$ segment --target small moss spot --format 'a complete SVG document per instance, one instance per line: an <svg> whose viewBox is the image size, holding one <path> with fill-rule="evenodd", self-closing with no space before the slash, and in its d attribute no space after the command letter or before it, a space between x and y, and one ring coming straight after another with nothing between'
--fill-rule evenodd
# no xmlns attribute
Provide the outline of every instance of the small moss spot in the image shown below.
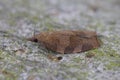
<svg viewBox="0 0 120 80"><path fill-rule="evenodd" d="M120 61L113 61L109 62L106 66L107 69L109 70L114 69L120 67Z"/></svg>
<svg viewBox="0 0 120 80"><path fill-rule="evenodd" d="M86 56L87 58L91 58L95 56L95 53L87 53Z"/></svg>

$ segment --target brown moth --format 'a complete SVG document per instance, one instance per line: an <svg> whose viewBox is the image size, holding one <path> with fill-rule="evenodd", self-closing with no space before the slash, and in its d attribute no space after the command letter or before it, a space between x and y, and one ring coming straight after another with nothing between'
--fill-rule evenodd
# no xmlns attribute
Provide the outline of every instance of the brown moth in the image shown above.
<svg viewBox="0 0 120 80"><path fill-rule="evenodd" d="M60 31L54 31L46 32L42 32L39 34L37 34L27 40L34 42L41 43L46 47L46 48L56 52L64 54L65 53L75 53L87 51L92 49L100 47L100 40L99 40L97 35L96 32L92 31L88 31L76 30L62 30Z"/></svg>

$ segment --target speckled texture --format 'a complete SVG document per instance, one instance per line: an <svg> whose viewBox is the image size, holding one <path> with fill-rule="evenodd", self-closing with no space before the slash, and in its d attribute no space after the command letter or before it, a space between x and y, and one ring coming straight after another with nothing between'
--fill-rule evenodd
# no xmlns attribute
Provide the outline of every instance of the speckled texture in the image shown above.
<svg viewBox="0 0 120 80"><path fill-rule="evenodd" d="M119 80L120 72L120 35L120 0L0 0L0 80ZM59 54L55 54L55 53L47 50L43 47L38 44L33 43L26 40L26 38L33 36L34 32L38 33L42 31L54 30L56 29L60 30L71 29L83 29L95 31L99 34L104 36L100 38L102 39L103 44L99 49L91 50L90 51L78 54L67 54L63 55ZM50 55L58 56L62 56L63 58L62 60L58 61L50 59L47 55L51 54ZM92 57L88 57L91 56L92 54Z"/></svg>

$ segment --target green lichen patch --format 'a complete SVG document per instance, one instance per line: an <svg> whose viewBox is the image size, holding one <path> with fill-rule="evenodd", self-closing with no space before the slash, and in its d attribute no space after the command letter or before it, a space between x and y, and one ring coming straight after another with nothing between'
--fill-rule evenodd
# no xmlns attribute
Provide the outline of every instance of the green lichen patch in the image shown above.
<svg viewBox="0 0 120 80"><path fill-rule="evenodd" d="M17 77L15 72L12 72L8 70L0 70L0 75L1 73L4 77L4 80L18 80L16 79ZM2 76L1 75L1 77L2 77Z"/></svg>
<svg viewBox="0 0 120 80"><path fill-rule="evenodd" d="M5 55L4 57L3 52L4 51L0 50L0 59L4 59Z"/></svg>
<svg viewBox="0 0 120 80"><path fill-rule="evenodd" d="M118 58L120 58L120 54L115 53L111 53L107 56L112 57L117 59Z"/></svg>
<svg viewBox="0 0 120 80"><path fill-rule="evenodd" d="M89 55L94 55L96 59L97 58L100 58L106 55L105 52L102 51L97 49L93 49L95 50L91 50L87 52L86 56Z"/></svg>
<svg viewBox="0 0 120 80"><path fill-rule="evenodd" d="M116 53L118 52L110 48L108 48L104 50L96 49L92 50L87 52L86 56L89 55L94 54L95 55L95 59L96 58L102 57L100 58L104 57L109 58L114 58L112 57L116 58L120 58L120 54Z"/></svg>
<svg viewBox="0 0 120 80"><path fill-rule="evenodd" d="M109 63L105 65L107 70L116 70L116 69L120 68L120 61L110 61Z"/></svg>
<svg viewBox="0 0 120 80"><path fill-rule="evenodd" d="M104 50L106 51L102 50L99 50L97 49L89 51L86 55L86 56L92 53L94 53L95 57L93 57L94 59L94 61L102 61L100 62L104 65L105 69L109 70L113 69L117 69L120 68L120 54L119 54L114 50L110 48L111 49Z"/></svg>
<svg viewBox="0 0 120 80"><path fill-rule="evenodd" d="M2 54L2 50L0 50L0 56L0 60L4 58L1 56Z"/></svg>
<svg viewBox="0 0 120 80"><path fill-rule="evenodd" d="M71 60L77 63L82 62L84 59L80 57L75 57Z"/></svg>
<svg viewBox="0 0 120 80"><path fill-rule="evenodd" d="M91 58L95 56L95 53L92 53L88 52L88 54L87 52L85 56L88 58Z"/></svg>

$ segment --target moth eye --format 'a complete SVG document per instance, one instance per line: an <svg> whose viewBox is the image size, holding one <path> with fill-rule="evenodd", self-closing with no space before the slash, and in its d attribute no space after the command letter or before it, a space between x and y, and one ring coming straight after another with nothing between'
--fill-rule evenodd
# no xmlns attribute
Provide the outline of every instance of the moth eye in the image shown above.
<svg viewBox="0 0 120 80"><path fill-rule="evenodd" d="M34 42L38 42L38 39L35 38L33 41Z"/></svg>

